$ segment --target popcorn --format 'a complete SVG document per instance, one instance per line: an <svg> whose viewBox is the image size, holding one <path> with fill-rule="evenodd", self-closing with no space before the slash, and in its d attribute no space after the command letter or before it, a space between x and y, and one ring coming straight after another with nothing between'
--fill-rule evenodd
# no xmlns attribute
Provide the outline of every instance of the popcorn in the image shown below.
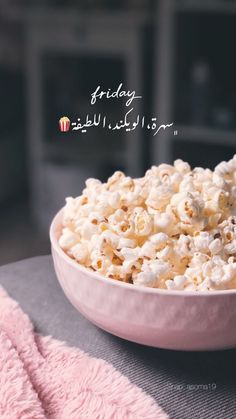
<svg viewBox="0 0 236 419"><path fill-rule="evenodd" d="M188 280L186 276L182 275L176 275L173 280L167 280L166 283L167 289L172 290L183 290L185 286L186 285L188 284Z"/></svg>
<svg viewBox="0 0 236 419"><path fill-rule="evenodd" d="M168 275L170 271L170 265L169 263L162 260L157 260L159 259L152 261L149 264L150 270L156 274L158 278L166 278Z"/></svg>
<svg viewBox="0 0 236 419"><path fill-rule="evenodd" d="M121 180L125 178L125 177L124 173L120 171L117 171L108 179L107 184L107 189L111 191L114 190L116 190L118 188L121 181Z"/></svg>
<svg viewBox="0 0 236 419"><path fill-rule="evenodd" d="M177 240L176 243L176 249L179 254L180 255L184 256L188 256L190 254L193 247L193 241L194 239L190 236L186 236L185 234L181 234Z"/></svg>
<svg viewBox="0 0 236 419"><path fill-rule="evenodd" d="M110 230L106 230L101 233L101 237L103 238L104 242L110 245L112 249L116 249L118 246L120 241L119 236L115 234L111 231Z"/></svg>
<svg viewBox="0 0 236 419"><path fill-rule="evenodd" d="M134 233L134 224L132 221L126 220L127 221L122 221L121 223L116 225L113 227L115 232L119 235L125 237L129 237L133 235Z"/></svg>
<svg viewBox="0 0 236 419"><path fill-rule="evenodd" d="M191 169L189 164L180 159L176 159L178 160L175 160L174 165L175 169L179 172L184 175L188 173Z"/></svg>
<svg viewBox="0 0 236 419"><path fill-rule="evenodd" d="M174 258L173 251L173 247L170 245L165 246L167 247L163 247L165 248L158 252L157 251L157 255L158 259L161 259L165 261L167 260L167 261L173 258Z"/></svg>
<svg viewBox="0 0 236 419"><path fill-rule="evenodd" d="M145 191L142 191L142 189L141 185L135 185L134 189L133 189L130 191L124 193L126 194L122 195L122 199L126 205L127 206L128 204L128 207L135 207L141 205L144 197L146 197L146 195Z"/></svg>
<svg viewBox="0 0 236 419"><path fill-rule="evenodd" d="M204 264L209 261L210 257L206 254L198 252L194 252L194 253L190 262L189 263L190 268L196 268L200 267Z"/></svg>
<svg viewBox="0 0 236 419"><path fill-rule="evenodd" d="M145 272L140 272L136 277L134 280L134 284L139 285L141 285L149 287L154 287L157 281L156 275L152 271L149 271Z"/></svg>
<svg viewBox="0 0 236 419"><path fill-rule="evenodd" d="M92 268L97 271L101 273L105 273L110 265L110 263L109 259L107 259L101 256L102 255L96 255L98 256L93 255L91 265Z"/></svg>
<svg viewBox="0 0 236 419"><path fill-rule="evenodd" d="M118 249L122 249L123 247L134 248L136 245L136 241L133 239L132 239L121 237L119 240Z"/></svg>
<svg viewBox="0 0 236 419"><path fill-rule="evenodd" d="M224 249L225 252L230 255L236 254L236 240L233 240L233 241L225 246Z"/></svg>
<svg viewBox="0 0 236 419"><path fill-rule="evenodd" d="M200 218L204 206L203 202L198 198L196 198L189 192L185 193L182 193L176 194L172 197L171 204L174 210L174 212L181 222L188 224L195 223L202 220Z"/></svg>
<svg viewBox="0 0 236 419"><path fill-rule="evenodd" d="M179 231L178 221L174 214L171 212L163 212L165 213L156 212L156 214L154 214L154 218L153 223L154 221L154 227L156 232L162 232L167 234L171 234L173 235L178 233Z"/></svg>
<svg viewBox="0 0 236 419"><path fill-rule="evenodd" d="M198 167L192 170L189 164L179 159L173 165L165 164L151 167L142 178L133 179L118 170L104 183L96 179L88 179L81 196L76 198L68 197L63 211L62 228L59 245L69 256L79 263L98 272L108 278L138 285L181 291L206 291L236 288L236 155L230 160L219 164L214 171Z"/></svg>
<svg viewBox="0 0 236 419"><path fill-rule="evenodd" d="M59 243L60 247L64 250L68 250L75 245L78 240L78 236L72 231L68 228L64 228L62 231L62 234L60 238L59 239Z"/></svg>
<svg viewBox="0 0 236 419"><path fill-rule="evenodd" d="M122 265L122 272L124 275L131 274L132 274L137 271L140 271L141 265L140 261L138 260L124 260L123 264Z"/></svg>
<svg viewBox="0 0 236 419"><path fill-rule="evenodd" d="M113 192L113 194L112 192L108 198L108 203L112 208L117 209L120 207L120 200L121 198L119 192Z"/></svg>
<svg viewBox="0 0 236 419"><path fill-rule="evenodd" d="M90 240L92 236L98 232L98 225L96 224L94 224L88 220L86 220L80 228L79 231L84 240ZM78 232L78 229L77 230Z"/></svg>
<svg viewBox="0 0 236 419"><path fill-rule="evenodd" d="M83 243L77 243L76 245L71 248L71 252L74 258L79 262L86 265L88 260L89 254L87 246Z"/></svg>
<svg viewBox="0 0 236 419"><path fill-rule="evenodd" d="M154 244L156 249L159 250L161 250L167 244L169 237L168 235L162 232L159 232L159 233L152 235L150 238L151 243L153 243Z"/></svg>
<svg viewBox="0 0 236 419"><path fill-rule="evenodd" d="M74 199L72 197L68 197L67 199L66 197L66 205L64 209L63 220L64 218L64 223L63 225L67 226L74 222L72 221L75 220L77 212L81 204L81 197Z"/></svg>
<svg viewBox="0 0 236 419"><path fill-rule="evenodd" d="M218 238L214 239L209 245L209 249L211 253L211 254L215 255L221 252L223 248L222 241Z"/></svg>
<svg viewBox="0 0 236 419"><path fill-rule="evenodd" d="M210 283L213 288L218 289L226 289L231 288L232 283L235 279L236 275L236 263L231 263L233 264L225 264L222 266L217 266L212 269L212 273L210 279Z"/></svg>
<svg viewBox="0 0 236 419"><path fill-rule="evenodd" d="M169 202L173 194L173 191L171 187L163 184L157 187L153 187L150 191L149 195L146 201L146 205L151 207L157 210L164 210Z"/></svg>
<svg viewBox="0 0 236 419"><path fill-rule="evenodd" d="M122 248L120 251L120 253L126 261L127 260L134 262L139 258L140 254L140 248L138 247L134 248Z"/></svg>
<svg viewBox="0 0 236 419"><path fill-rule="evenodd" d="M153 221L150 215L146 211L141 208L138 208L134 217L134 230L136 235L139 236L146 236L150 234L152 230L153 222Z"/></svg>
<svg viewBox="0 0 236 419"><path fill-rule="evenodd" d="M209 247L212 240L212 239L211 235L207 232L203 232L205 231L201 232L197 236L193 238L194 246L196 250L202 253L206 253L209 251Z"/></svg>
<svg viewBox="0 0 236 419"><path fill-rule="evenodd" d="M143 257L149 258L151 259L155 259L157 253L155 244L149 241L146 241L143 245L140 251L140 256Z"/></svg>
<svg viewBox="0 0 236 419"><path fill-rule="evenodd" d="M100 216L108 217L111 213L112 215L113 210L111 206L110 206L108 202L104 201L105 202L99 202L97 205L97 211L102 215Z"/></svg>
<svg viewBox="0 0 236 419"><path fill-rule="evenodd" d="M201 267L202 266L197 266L193 267L190 267L186 269L184 274L188 280L195 288L196 291L198 288L202 283L204 279L203 273Z"/></svg>
<svg viewBox="0 0 236 419"><path fill-rule="evenodd" d="M143 271L139 272L135 278L134 277L133 283L136 285L142 285L150 287L158 287L162 288L165 280L170 270L170 268L169 264L160 260L155 260L157 261L150 262L150 263L143 266Z"/></svg>

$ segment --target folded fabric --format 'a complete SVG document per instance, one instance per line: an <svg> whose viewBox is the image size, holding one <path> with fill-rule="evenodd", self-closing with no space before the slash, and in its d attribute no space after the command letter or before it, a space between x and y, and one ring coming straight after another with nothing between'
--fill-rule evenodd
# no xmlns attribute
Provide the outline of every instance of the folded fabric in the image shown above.
<svg viewBox="0 0 236 419"><path fill-rule="evenodd" d="M35 333L28 317L21 309L17 303L8 296L0 286L0 419L40 419L44 418L55 419L146 419L163 419L168 417L150 396L134 385L111 365L100 359L93 358L76 348L69 348L61 342L55 340L50 337L44 337Z"/></svg>

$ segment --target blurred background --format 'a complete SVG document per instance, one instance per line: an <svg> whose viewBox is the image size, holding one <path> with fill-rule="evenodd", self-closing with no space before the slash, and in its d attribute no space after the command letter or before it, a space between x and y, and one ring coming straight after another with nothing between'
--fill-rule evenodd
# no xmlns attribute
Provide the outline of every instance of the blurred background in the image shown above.
<svg viewBox="0 0 236 419"><path fill-rule="evenodd" d="M64 203L65 196L80 195L87 177L97 177L104 180L116 169L120 169L133 176L141 176L150 165L162 162L171 162L177 158L185 159L193 165L213 168L219 161L229 159L236 151L236 56L234 52L236 35L236 1L223 0L56 0L0 0L0 93L1 97L0 140L0 265L35 255L49 253L48 227L54 214ZM152 133L139 127L132 132L104 130L100 127L93 127L84 134L78 131L60 132L58 122L64 114L74 121L79 117L84 121L87 114L100 113L108 116L113 121L119 121L127 110L124 99L98 100L95 106L90 106L91 94L99 84L103 90L116 90L121 82L125 90L136 90L136 95L141 95L143 99L134 101L135 115L157 118L160 124L174 122L174 129L158 133L154 138Z"/></svg>

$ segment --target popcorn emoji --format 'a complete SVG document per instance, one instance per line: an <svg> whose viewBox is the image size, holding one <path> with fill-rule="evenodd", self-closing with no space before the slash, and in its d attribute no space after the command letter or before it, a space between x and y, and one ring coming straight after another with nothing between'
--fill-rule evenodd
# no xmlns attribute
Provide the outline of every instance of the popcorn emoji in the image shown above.
<svg viewBox="0 0 236 419"><path fill-rule="evenodd" d="M59 128L61 132L65 132L69 131L70 127L70 119L68 117L64 116L60 118L59 123Z"/></svg>

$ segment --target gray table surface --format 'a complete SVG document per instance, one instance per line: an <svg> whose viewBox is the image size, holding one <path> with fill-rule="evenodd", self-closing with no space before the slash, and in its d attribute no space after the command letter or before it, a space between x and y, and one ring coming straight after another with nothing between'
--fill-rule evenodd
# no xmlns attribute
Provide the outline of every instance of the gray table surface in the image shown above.
<svg viewBox="0 0 236 419"><path fill-rule="evenodd" d="M132 381L152 396L173 419L236 419L236 350L231 350L219 352L180 352L151 348L128 342L104 332L92 324L76 311L63 294L55 275L51 256L41 256L0 267L0 283L12 297L18 301L23 309L30 317L35 326L36 330L45 335L49 334L74 346L78 347L93 356L104 359L111 363Z"/></svg>

